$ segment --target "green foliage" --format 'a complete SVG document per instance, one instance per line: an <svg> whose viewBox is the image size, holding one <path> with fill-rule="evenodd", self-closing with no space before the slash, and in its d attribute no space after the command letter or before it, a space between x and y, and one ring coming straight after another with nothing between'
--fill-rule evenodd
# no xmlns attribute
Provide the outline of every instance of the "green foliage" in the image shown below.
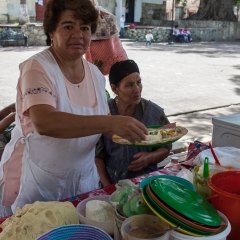
<svg viewBox="0 0 240 240"><path fill-rule="evenodd" d="M180 4L178 3L181 3L184 7L188 4L186 3L190 0L176 0L176 3ZM233 6L240 6L240 0L232 0L233 4ZM197 0L194 1L196 2Z"/></svg>
<svg viewBox="0 0 240 240"><path fill-rule="evenodd" d="M233 0L233 5L236 6L240 6L240 0Z"/></svg>
<svg viewBox="0 0 240 240"><path fill-rule="evenodd" d="M177 4L181 3L183 7L186 7L188 0L176 0L176 3L179 3ZM197 0L195 0L195 1L196 1Z"/></svg>
<svg viewBox="0 0 240 240"><path fill-rule="evenodd" d="M189 0L182 0L182 5L185 7L187 5L187 1Z"/></svg>

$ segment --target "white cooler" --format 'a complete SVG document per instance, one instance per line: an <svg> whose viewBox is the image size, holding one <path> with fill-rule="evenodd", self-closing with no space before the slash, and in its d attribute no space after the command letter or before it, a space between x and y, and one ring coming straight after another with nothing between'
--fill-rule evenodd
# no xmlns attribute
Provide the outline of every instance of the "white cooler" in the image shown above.
<svg viewBox="0 0 240 240"><path fill-rule="evenodd" d="M230 146L240 148L240 114L236 114L238 115L233 115L217 117L218 118L212 118L213 127L212 142L213 147L219 147Z"/></svg>

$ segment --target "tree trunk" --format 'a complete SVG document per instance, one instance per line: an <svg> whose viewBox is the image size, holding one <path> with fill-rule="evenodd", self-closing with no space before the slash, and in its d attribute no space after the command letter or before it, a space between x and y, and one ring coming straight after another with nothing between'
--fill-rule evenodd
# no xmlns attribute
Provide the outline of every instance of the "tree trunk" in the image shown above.
<svg viewBox="0 0 240 240"><path fill-rule="evenodd" d="M28 11L27 7L26 0L20 0L20 13L19 20L19 24L22 25L29 22L29 18Z"/></svg>
<svg viewBox="0 0 240 240"><path fill-rule="evenodd" d="M206 20L225 21L237 21L237 19L234 13L233 8L232 0L200 0L200 3L199 8L197 13L187 18L187 20Z"/></svg>

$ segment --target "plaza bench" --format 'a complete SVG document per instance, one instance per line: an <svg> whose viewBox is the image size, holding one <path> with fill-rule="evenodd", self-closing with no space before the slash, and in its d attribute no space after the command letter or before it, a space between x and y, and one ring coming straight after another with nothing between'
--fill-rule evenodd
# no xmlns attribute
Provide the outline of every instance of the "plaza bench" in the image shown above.
<svg viewBox="0 0 240 240"><path fill-rule="evenodd" d="M28 47L28 38L25 34L24 32L16 32L11 29L12 28L6 28L8 29L2 32L0 32L0 44L4 42L17 42L19 46L19 41L24 41L24 46Z"/></svg>

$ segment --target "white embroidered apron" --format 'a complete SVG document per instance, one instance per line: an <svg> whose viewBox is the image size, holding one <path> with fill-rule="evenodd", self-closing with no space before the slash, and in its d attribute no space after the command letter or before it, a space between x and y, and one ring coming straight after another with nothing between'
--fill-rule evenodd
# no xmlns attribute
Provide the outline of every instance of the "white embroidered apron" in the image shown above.
<svg viewBox="0 0 240 240"><path fill-rule="evenodd" d="M99 134L86 137L70 139L62 139L49 137L40 135L35 131L27 136L23 136L19 119L16 120L17 127L15 132L17 139L21 138L21 143L25 145L22 161L22 172L19 193L15 201L12 206L12 210L14 213L17 207L22 207L28 203L32 203L36 201L56 201L77 195L98 188L99 178L94 160L95 156L95 146L100 136ZM51 80L56 91L57 105L56 110L81 115L107 115L107 103L105 91L105 79L96 68L89 64L98 103L95 108L79 107L72 103L68 97L65 84L62 73L51 53L46 50L32 57L38 61L43 67ZM4 159L9 159L14 147L12 143L5 153ZM0 174L0 180L3 173L1 167Z"/></svg>

